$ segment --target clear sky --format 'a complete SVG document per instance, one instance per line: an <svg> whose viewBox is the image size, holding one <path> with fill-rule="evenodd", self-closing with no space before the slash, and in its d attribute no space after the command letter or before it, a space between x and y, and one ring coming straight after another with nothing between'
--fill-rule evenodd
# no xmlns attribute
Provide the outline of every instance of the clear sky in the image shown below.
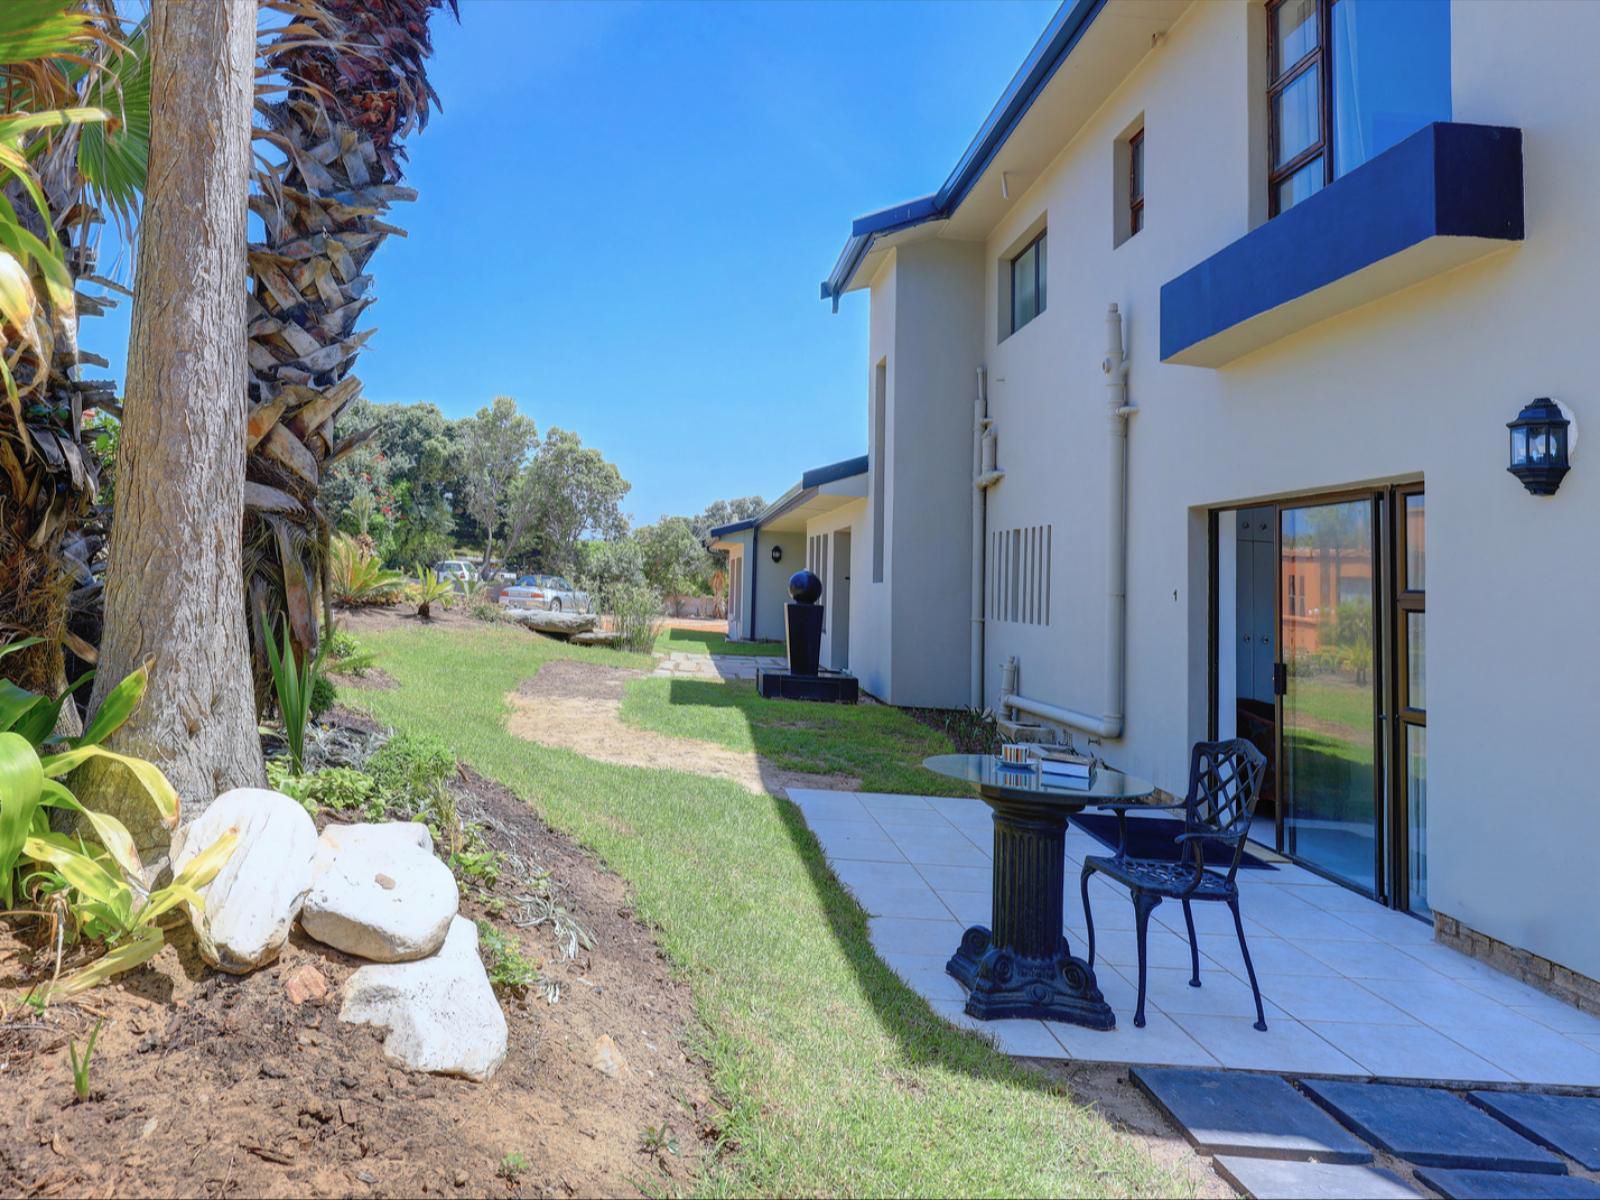
<svg viewBox="0 0 1600 1200"><path fill-rule="evenodd" d="M666 513L695 513L716 497L781 494L806 469L865 452L866 306L862 295L846 297L837 316L817 293L857 215L932 191L942 182L1055 10L1055 0L715 3L462 0L460 24L437 14L430 77L445 106L411 142L408 180L421 194L389 215L410 237L392 238L372 263L378 299L364 320L379 329L356 365L370 399L381 402L431 401L454 418L507 393L540 425L572 429L614 461L634 487L625 506L641 524ZM85 323L85 345L106 355L123 378L127 303L116 315Z"/></svg>

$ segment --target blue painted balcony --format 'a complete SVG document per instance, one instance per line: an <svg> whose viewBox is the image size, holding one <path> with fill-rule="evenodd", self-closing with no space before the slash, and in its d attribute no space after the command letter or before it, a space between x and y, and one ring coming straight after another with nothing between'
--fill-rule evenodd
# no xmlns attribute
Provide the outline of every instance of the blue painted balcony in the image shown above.
<svg viewBox="0 0 1600 1200"><path fill-rule="evenodd" d="M1160 290L1160 343L1163 362L1217 368L1314 324L1504 248L1524 237L1522 138L1520 129L1440 122L1425 127L1167 283Z"/></svg>

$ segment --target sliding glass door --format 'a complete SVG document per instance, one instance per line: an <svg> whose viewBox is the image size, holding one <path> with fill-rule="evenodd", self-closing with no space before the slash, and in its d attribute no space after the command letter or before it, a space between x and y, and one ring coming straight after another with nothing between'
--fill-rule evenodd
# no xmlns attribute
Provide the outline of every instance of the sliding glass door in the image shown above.
<svg viewBox="0 0 1600 1200"><path fill-rule="evenodd" d="M1378 540L1380 499L1370 494L1357 499L1320 502L1280 508L1280 773L1284 850L1308 864L1370 894L1379 894L1378 802L1381 766L1377 728Z"/></svg>

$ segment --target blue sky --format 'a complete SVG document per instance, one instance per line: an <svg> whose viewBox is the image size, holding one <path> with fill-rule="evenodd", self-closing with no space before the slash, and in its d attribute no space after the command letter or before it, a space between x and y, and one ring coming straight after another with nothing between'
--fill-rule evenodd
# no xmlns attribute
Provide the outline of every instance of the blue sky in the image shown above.
<svg viewBox="0 0 1600 1200"><path fill-rule="evenodd" d="M781 493L803 470L865 451L866 304L848 296L836 316L817 294L855 216L937 188L1055 10L1054 0L923 3L559 3L528 0L462 0L461 25L437 15L431 77L445 107L410 144L409 180L421 197L390 215L410 236L391 239L372 264L378 298L365 320L380 330L357 363L368 397L379 402L429 401L459 417L507 393L540 425L573 429L617 464L634 486L626 506L639 522L699 510L716 497ZM127 306L116 316L86 323L85 344L109 357L122 378Z"/></svg>

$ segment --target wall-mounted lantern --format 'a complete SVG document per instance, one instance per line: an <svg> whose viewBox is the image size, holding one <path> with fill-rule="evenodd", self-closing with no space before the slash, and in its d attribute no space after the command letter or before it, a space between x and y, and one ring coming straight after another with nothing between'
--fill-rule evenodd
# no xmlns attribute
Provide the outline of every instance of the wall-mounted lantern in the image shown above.
<svg viewBox="0 0 1600 1200"><path fill-rule="evenodd" d="M1560 406L1550 398L1538 398L1526 406L1513 421L1507 423L1510 434L1510 463L1507 470L1517 477L1532 495L1554 495L1569 468L1569 419Z"/></svg>
<svg viewBox="0 0 1600 1200"><path fill-rule="evenodd" d="M782 547L778 545L774 545L771 549L770 556L772 562L776 563L781 562L783 556Z"/></svg>

